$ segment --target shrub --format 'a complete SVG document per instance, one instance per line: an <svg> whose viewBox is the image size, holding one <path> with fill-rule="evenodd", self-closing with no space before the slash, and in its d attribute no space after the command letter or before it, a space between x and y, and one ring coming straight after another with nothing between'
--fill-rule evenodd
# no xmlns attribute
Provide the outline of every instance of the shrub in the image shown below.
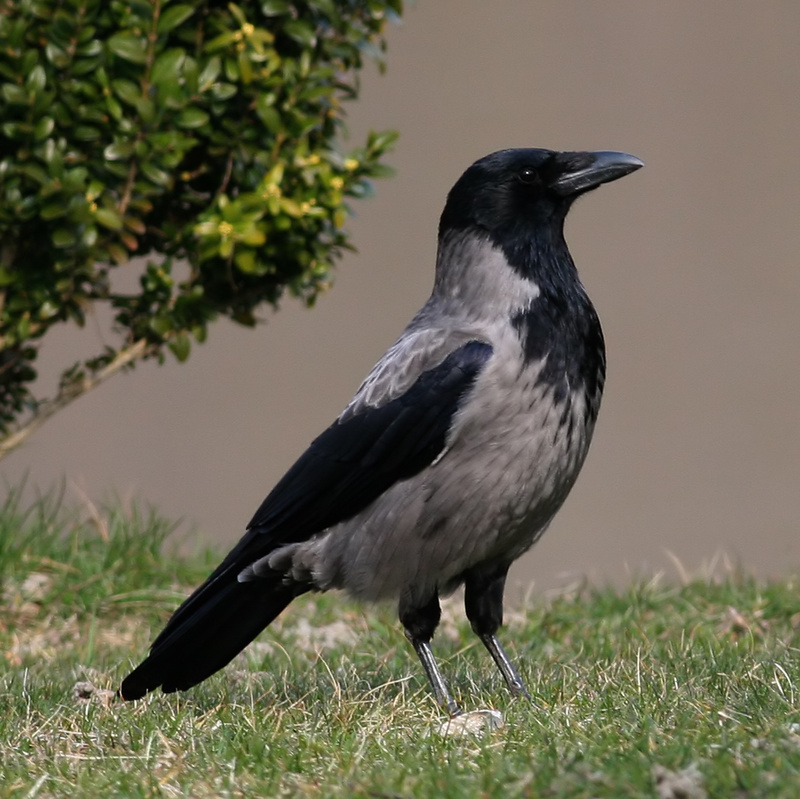
<svg viewBox="0 0 800 799"><path fill-rule="evenodd" d="M180 362L189 357L191 340L204 341L209 323L223 315L245 325L254 325L256 309L266 303L275 306L286 290L310 304L330 283L332 266L350 243L344 229L348 198L367 195L371 179L387 173L381 161L394 139L394 133L370 134L363 146L345 155L337 151L343 130L343 102L358 96L357 76L366 54L382 63L384 22L402 13L401 0L242 0L237 4L206 0L189 3L149 0L0 0L0 453L9 450L58 409L116 371L143 358L164 358L167 347ZM60 322L84 323L88 310L99 303L110 308L116 334L113 345L64 370L56 397L38 400L32 392L39 341Z"/></svg>

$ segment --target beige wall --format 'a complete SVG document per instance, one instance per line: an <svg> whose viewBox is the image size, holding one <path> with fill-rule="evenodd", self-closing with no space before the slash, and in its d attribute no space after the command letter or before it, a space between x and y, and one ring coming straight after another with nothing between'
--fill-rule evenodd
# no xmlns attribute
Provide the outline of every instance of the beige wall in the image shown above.
<svg viewBox="0 0 800 799"><path fill-rule="evenodd" d="M628 150L646 160L646 169L583 200L572 213L567 230L574 256L605 325L609 354L609 383L594 445L576 489L542 543L522 561L516 575L546 588L579 573L616 581L641 568L675 570L665 552L669 550L692 571L724 551L761 575L779 573L800 566L800 424L797 417L800 392L800 4L793 0L730 1L556 0L420 0L389 35L389 71L383 78L370 69L350 122L356 141L368 127L400 129L395 179L379 183L376 199L359 205L351 227L360 251L343 262L335 289L310 313L290 303L255 333L222 323L186 366L140 367L133 376L120 376L55 419L1 466L12 484L27 469L36 485L45 486L63 476L97 500L115 493L143 497L169 515L185 517L203 538L233 542L267 491L314 436L336 416L363 376L427 296L431 280L437 220L447 189L469 163L489 151L510 146ZM66 331L59 342L47 342L42 364L61 364L59 349L74 350L81 338ZM81 335L96 342L99 334L92 325Z"/></svg>

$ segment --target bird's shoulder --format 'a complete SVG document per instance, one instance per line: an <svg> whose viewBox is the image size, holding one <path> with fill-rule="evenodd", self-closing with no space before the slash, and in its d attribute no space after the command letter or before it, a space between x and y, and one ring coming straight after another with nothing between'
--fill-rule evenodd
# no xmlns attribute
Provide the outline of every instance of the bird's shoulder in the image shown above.
<svg viewBox="0 0 800 799"><path fill-rule="evenodd" d="M369 373L339 418L343 422L367 410L382 407L408 392L421 376L439 366L449 357L471 342L488 345L479 355L482 361L491 350L492 338L488 331L481 325L440 318L436 324L431 324L429 316L423 309L394 344L387 351Z"/></svg>

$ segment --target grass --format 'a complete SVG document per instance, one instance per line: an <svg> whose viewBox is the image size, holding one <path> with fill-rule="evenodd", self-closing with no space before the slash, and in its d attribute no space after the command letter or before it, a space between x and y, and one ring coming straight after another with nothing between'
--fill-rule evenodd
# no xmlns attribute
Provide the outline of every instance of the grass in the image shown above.
<svg viewBox="0 0 800 799"><path fill-rule="evenodd" d="M155 695L131 705L114 700L113 691L183 596L215 563L219 552L180 557L163 544L173 526L153 514L119 508L67 510L53 497L24 508L13 490L0 511L0 797L205 797L250 796L389 797L740 797L797 797L800 784L800 606L797 580L764 583L744 576L672 586L655 581L622 591L586 589L509 612L503 636L533 694L534 706L511 700L487 655L470 633L458 604L448 603L435 647L457 698L466 709L493 707L504 713L505 727L482 736L450 737L438 733L442 718L390 608L360 608L337 596L312 596L298 602L255 644L223 671L185 695Z"/></svg>

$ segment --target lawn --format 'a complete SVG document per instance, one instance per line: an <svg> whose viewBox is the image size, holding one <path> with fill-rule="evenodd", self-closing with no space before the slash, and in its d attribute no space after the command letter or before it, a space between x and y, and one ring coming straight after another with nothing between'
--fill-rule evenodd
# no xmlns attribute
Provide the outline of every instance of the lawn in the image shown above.
<svg viewBox="0 0 800 799"><path fill-rule="evenodd" d="M800 793L800 599L797 579L762 583L745 575L673 585L655 581L621 590L587 588L508 610L503 637L531 691L533 703L512 700L488 656L470 632L457 599L448 601L435 647L455 695L465 709L494 708L503 714L504 726L482 735L448 736L440 728L444 719L390 607L361 608L336 595L304 597L227 668L190 692L123 704L113 694L121 679L139 659L174 607L204 576L222 553L180 552L168 537L174 526L152 512L118 507L65 509L55 496L24 507L13 490L0 511L0 797L209 797L248 796L391 797L656 797L663 799L714 797L797 797Z"/></svg>

